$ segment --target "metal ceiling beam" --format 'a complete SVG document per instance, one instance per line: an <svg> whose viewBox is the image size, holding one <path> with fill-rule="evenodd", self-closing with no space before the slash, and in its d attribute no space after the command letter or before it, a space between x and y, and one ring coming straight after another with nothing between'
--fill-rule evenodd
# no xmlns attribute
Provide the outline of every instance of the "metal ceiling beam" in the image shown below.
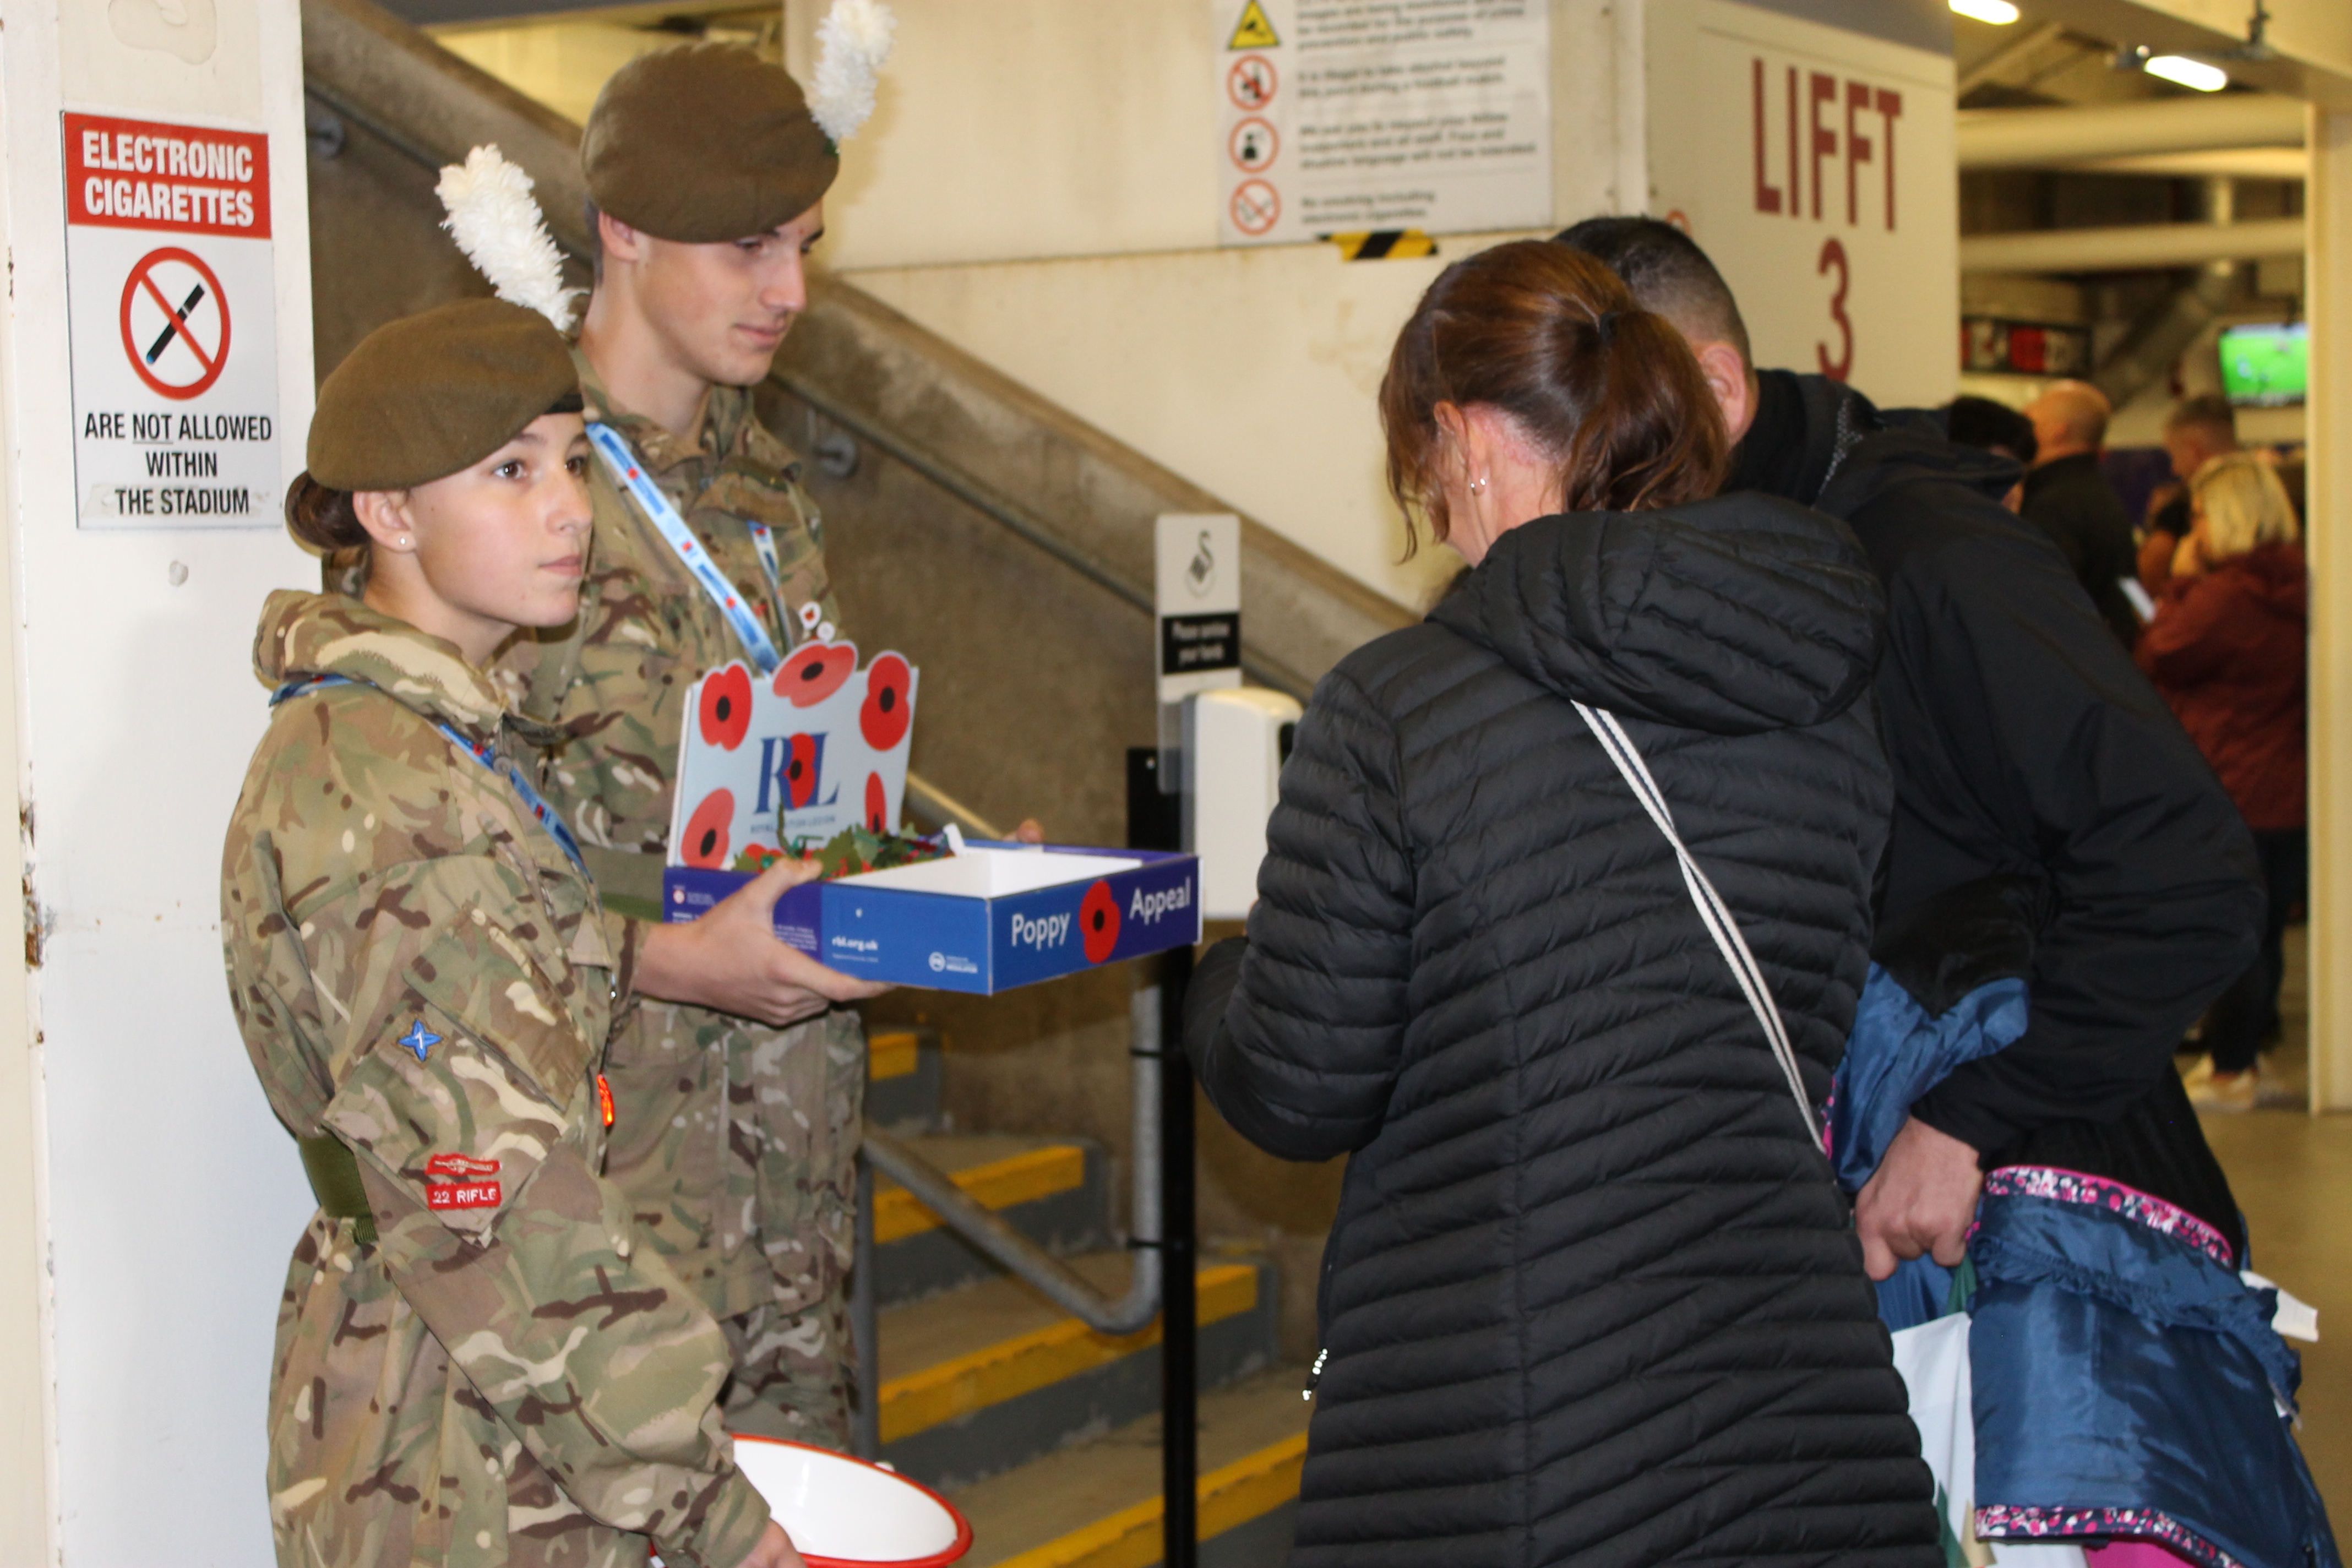
<svg viewBox="0 0 2352 1568"><path fill-rule="evenodd" d="M2057 167L2085 173L2186 178L2220 178L2299 181L2307 179L2311 162L2307 151L2300 147L2260 147L2129 156L2062 163Z"/></svg>
<svg viewBox="0 0 2352 1568"><path fill-rule="evenodd" d="M2108 105L1961 111L1958 117L1958 155L1961 168L2041 167L2058 163L2121 156L2251 147L2301 146L2305 133L2304 105L2293 100L2263 94L2231 93Z"/></svg>
<svg viewBox="0 0 2352 1568"><path fill-rule="evenodd" d="M2265 0L2271 16L2265 33L2266 50L2256 57L2216 58L2239 84L2352 110L2352 6L2344 0ZM2252 0L2029 0L2036 19L2060 22L2075 31L2126 46L2145 45L2154 52L2223 57L2243 49L2254 8Z"/></svg>
<svg viewBox="0 0 2352 1568"><path fill-rule="evenodd" d="M1960 243L1961 267L1968 271L2080 273L2176 268L2212 262L2302 255L2305 242L2305 224L2300 217L2223 225L2187 224L2022 232L1967 237Z"/></svg>

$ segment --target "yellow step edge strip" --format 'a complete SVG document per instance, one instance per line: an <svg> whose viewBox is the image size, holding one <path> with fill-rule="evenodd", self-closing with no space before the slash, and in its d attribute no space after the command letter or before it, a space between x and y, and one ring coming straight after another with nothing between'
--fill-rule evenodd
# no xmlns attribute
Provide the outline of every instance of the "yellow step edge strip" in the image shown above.
<svg viewBox="0 0 2352 1568"><path fill-rule="evenodd" d="M958 1186L987 1208L1002 1209L1080 1187L1085 1176L1085 1151L1074 1145L1059 1145L1025 1152L952 1173ZM879 1246L938 1227L941 1222L908 1190L886 1179L877 1181L874 1206L875 1240Z"/></svg>
<svg viewBox="0 0 2352 1568"><path fill-rule="evenodd" d="M1297 1497L1307 1438L1302 1432L1201 1478L1197 1486L1199 1537L1204 1541L1263 1516ZM1146 1568L1161 1561L1163 1502L1158 1496L1003 1563L997 1568Z"/></svg>
<svg viewBox="0 0 2352 1568"><path fill-rule="evenodd" d="M919 1035L910 1031L877 1034L868 1037L869 1081L878 1081L908 1076L916 1072L919 1063Z"/></svg>
<svg viewBox="0 0 2352 1568"><path fill-rule="evenodd" d="M886 1444L1097 1368L1160 1343L1162 1331L1158 1321L1135 1334L1115 1338L1096 1332L1073 1317L883 1384L879 1402L880 1436ZM1258 1270L1247 1265L1226 1264L1202 1268L1195 1277L1198 1321L1202 1326L1253 1310L1258 1300Z"/></svg>

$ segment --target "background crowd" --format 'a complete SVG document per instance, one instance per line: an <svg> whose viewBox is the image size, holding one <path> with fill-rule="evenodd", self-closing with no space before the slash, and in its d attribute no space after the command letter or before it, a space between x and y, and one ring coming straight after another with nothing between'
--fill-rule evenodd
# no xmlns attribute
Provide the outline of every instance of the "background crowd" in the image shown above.
<svg viewBox="0 0 2352 1568"><path fill-rule="evenodd" d="M2306 705L2307 581L2302 542L2301 462L2240 447L2233 407L2218 395L2191 395L2174 407L2163 432L2172 479L2153 492L2137 526L2102 462L2111 407L2095 386L2063 381L2020 412L1983 398L1961 397L1948 410L1953 438L2016 458L2028 471L2008 504L2052 535L2101 613L2181 721L2245 818L2261 858L2268 906L2259 956L2184 1041L2190 1099L2202 1110L2240 1110L2294 1097L2291 1080L2262 1070L2262 1054L2283 1043L2280 1000L2287 926L2302 921L2306 893Z"/></svg>

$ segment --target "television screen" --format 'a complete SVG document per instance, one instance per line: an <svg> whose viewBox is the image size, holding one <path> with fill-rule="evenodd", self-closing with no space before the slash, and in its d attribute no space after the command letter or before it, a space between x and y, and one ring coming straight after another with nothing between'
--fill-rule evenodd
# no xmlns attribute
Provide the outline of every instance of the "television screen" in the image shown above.
<svg viewBox="0 0 2352 1568"><path fill-rule="evenodd" d="M2305 398L2308 340L2307 322L2279 324L2255 324L2225 329L2220 337L2219 347L2223 394L2237 405L2271 406L2302 404Z"/></svg>

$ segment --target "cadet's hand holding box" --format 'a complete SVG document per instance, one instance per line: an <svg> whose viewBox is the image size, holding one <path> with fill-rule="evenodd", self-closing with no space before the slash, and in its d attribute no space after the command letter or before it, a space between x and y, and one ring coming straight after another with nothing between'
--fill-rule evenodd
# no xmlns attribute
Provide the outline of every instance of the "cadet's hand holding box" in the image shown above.
<svg viewBox="0 0 2352 1568"><path fill-rule="evenodd" d="M792 889L774 906L778 936L832 967L862 979L985 994L1194 942L1201 932L1197 863L1191 855L965 842L955 833L910 844L889 834L901 811L918 674L901 656L886 652L857 671L854 646L805 644L766 682L738 663L709 672L689 695L664 893L666 920L695 920L781 856L807 856L830 841L828 879ZM940 858L839 876L839 860L863 856L940 854Z"/></svg>

